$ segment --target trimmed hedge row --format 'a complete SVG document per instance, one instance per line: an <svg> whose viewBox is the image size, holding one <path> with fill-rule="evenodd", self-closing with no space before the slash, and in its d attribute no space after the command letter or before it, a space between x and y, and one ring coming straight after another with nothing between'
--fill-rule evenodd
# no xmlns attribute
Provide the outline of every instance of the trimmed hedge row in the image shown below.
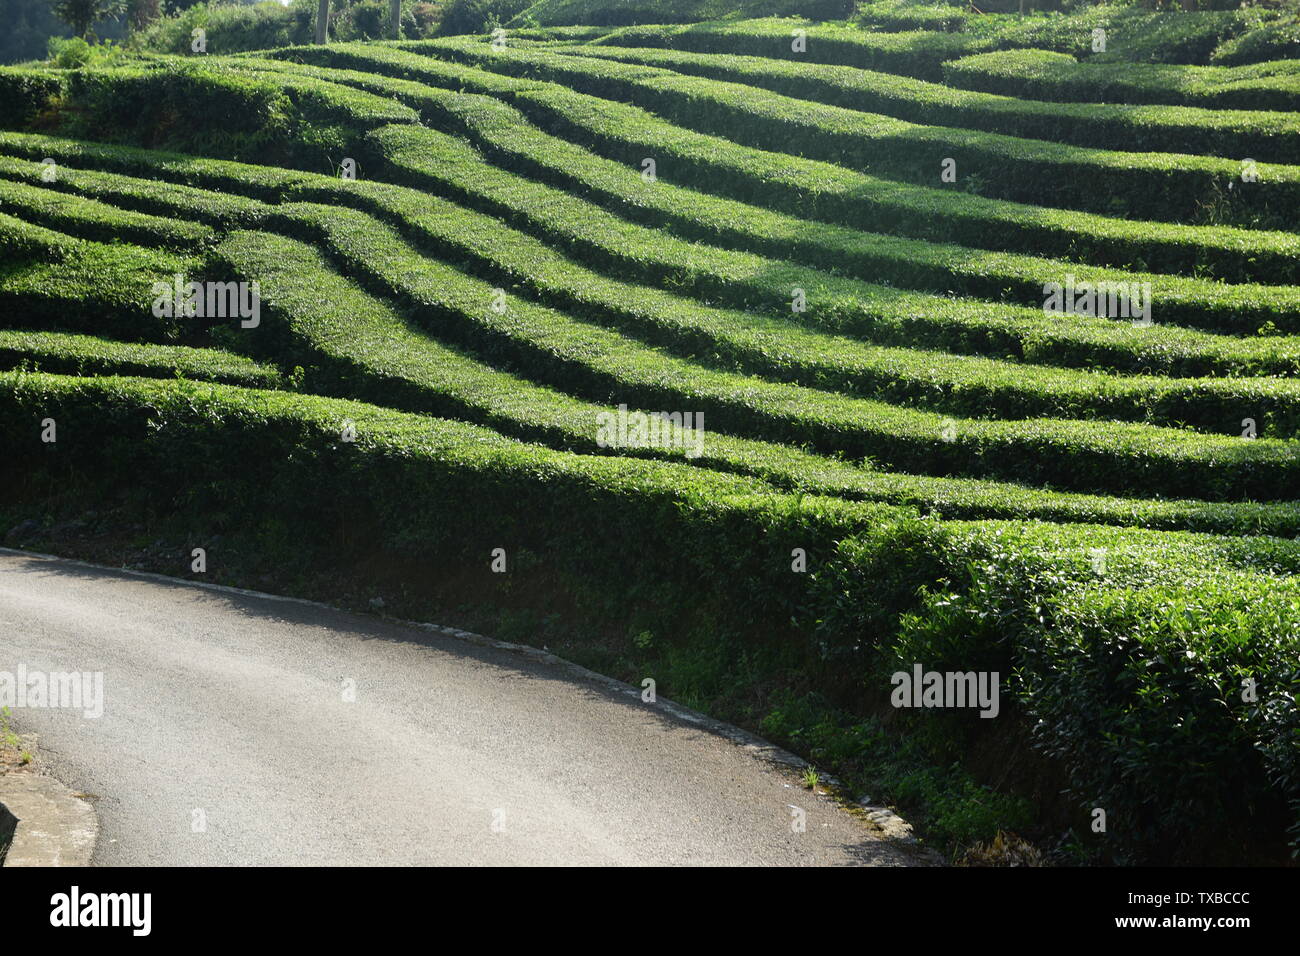
<svg viewBox="0 0 1300 956"><path fill-rule="evenodd" d="M0 127L11 128L25 128L45 110L62 94L64 87L62 75L42 69L10 67L2 67L0 71Z"/></svg>
<svg viewBox="0 0 1300 956"><path fill-rule="evenodd" d="M544 244L504 226L497 220L438 200L402 201L392 193L384 206L444 259L459 263L472 262L496 281L522 282L532 295L688 356L701 352L712 364L817 388L826 388L963 415L1011 418L1044 415L1187 424L1219 432L1246 408L1254 410L1261 428L1271 435L1288 435L1300 428L1300 384L1278 379L1205 379L1193 381L1144 376L1126 377L1037 367L1027 376L1023 367L1004 362L907 349L868 347L856 341L804 330L787 320L768 319L708 306L648 286L633 286L601 276L553 252ZM64 178L64 185L98 195L101 188L118 198L174 213L203 208L202 191L99 173L75 173ZM241 218L261 222L284 215L244 199ZM313 198L332 202L341 190L331 182L330 188L316 190ZM0 156L0 176L6 161Z"/></svg>
<svg viewBox="0 0 1300 956"><path fill-rule="evenodd" d="M553 40L561 42L584 42L602 37L610 32L609 27L601 26L567 25L563 26L530 26L509 26L507 36L511 38L538 40Z"/></svg>
<svg viewBox="0 0 1300 956"><path fill-rule="evenodd" d="M787 312L792 289L804 288L809 305L804 320L882 342L1006 355L1009 350L1040 361L1083 365L1100 360L1127 368L1250 367L1258 360L1285 373L1292 367L1295 343L1290 339L1235 340L1164 329L1144 329L1107 320L1072 316L1049 319L1040 311L901 292L739 252L699 246L629 223L560 190L515 177L484 163L474 150L445 135L423 129L394 127L374 134L379 147L408 182L502 216L523 229L559 245L603 270L651 282L670 280L704 298L719 300L750 311Z"/></svg>
<svg viewBox="0 0 1300 956"><path fill-rule="evenodd" d="M885 236L805 220L658 181L651 185L630 173L629 166L595 155L575 144L539 131L511 106L483 98L352 71L280 64L281 69L306 70L374 90L385 89L420 109L429 122L468 135L501 164L602 202L628 219L671 228L679 234L772 256L792 258L901 286L1042 305L1044 278L1073 273L1079 282L1150 282L1156 314L1176 315L1180 324L1230 332L1257 331L1265 322L1282 329L1300 328L1300 289L1253 285L1232 287L1206 280L1070 266L1058 261ZM521 96L524 104L544 95L548 109L574 119L596 113L608 129L618 122L617 106L579 94L554 96L531 89ZM340 59L346 63L354 54L344 53ZM1147 360L1135 367L1153 368Z"/></svg>
<svg viewBox="0 0 1300 956"><path fill-rule="evenodd" d="M213 240L215 233L208 227L183 220L169 219L121 209L98 201L12 180L0 180L0 211L33 223L83 238L101 242L122 241L177 250L203 247Z"/></svg>
<svg viewBox="0 0 1300 956"><path fill-rule="evenodd" d="M1102 5L1071 16L972 16L958 32L919 29L885 32L838 24L816 24L807 20L771 18L676 25L633 26L612 32L593 42L664 47L709 53L718 35L742 35L749 40L752 55L856 66L941 82L944 62L978 53L1007 48L1039 48L1091 58L1092 31L1098 27L1107 30L1109 52L1096 55L1099 60L1126 62L1207 63L1219 52L1216 48L1249 29L1251 13L1224 11L1153 13ZM805 32L806 50L800 54L792 51L792 32L797 29ZM1253 59L1278 59L1277 55Z"/></svg>
<svg viewBox="0 0 1300 956"><path fill-rule="evenodd" d="M1066 54L1042 50L1012 50L979 54L943 64L945 82L952 86L995 94L1068 102L1166 104L1240 110L1278 110L1294 112L1300 109L1300 61L1280 61L1241 67L1210 67L1139 63L1134 64L1081 62Z"/></svg>
<svg viewBox="0 0 1300 956"><path fill-rule="evenodd" d="M1166 221L1192 220L1204 204L1242 176L1241 161L1179 154L1124 152L1079 147L952 127L924 126L869 113L802 100L745 85L685 75L653 67L544 52L541 48L495 50L485 43L456 39L409 44L410 48L457 59L498 72L561 82L578 90L611 99L627 99L684 126L728 138L743 145L814 158L906 182L937 184L944 160L954 159L960 176L978 176L988 193L1009 200ZM1300 210L1300 167L1258 164L1258 181L1252 184L1249 214L1289 224Z"/></svg>
<svg viewBox="0 0 1300 956"><path fill-rule="evenodd" d="M413 409L485 421L531 437L598 450L595 441L602 409L507 374L494 371L411 330L400 316L326 269L318 254L299 243L266 234L239 233L217 248L218 259L242 277L259 280L269 307L265 332L229 331L231 344L243 348L256 347L266 355L308 365L308 385L330 391L343 390ZM734 470L770 472L796 487L824 484L828 490L849 490L871 476L855 468L789 449L710 434L698 464L717 463ZM172 357L83 338L83 348L60 365L94 365L96 357L84 343L97 344L118 361L154 357L168 363ZM683 449L615 448L608 451L685 458ZM336 214L320 207L286 207L282 215L316 212L315 226ZM172 350L176 356L188 356L197 350ZM348 224L354 228L361 220L353 213ZM17 333L29 347L31 333ZM284 328L271 324L279 316Z"/></svg>
<svg viewBox="0 0 1300 956"><path fill-rule="evenodd" d="M419 243L449 262L472 263L489 279L521 285L532 296L574 315L585 315L683 355L704 355L709 363L796 383L977 417L1013 417L1048 415L1187 424L1219 432L1227 421L1235 426L1243 408L1253 408L1270 435L1291 434L1300 422L1292 410L1300 396L1300 386L1286 379L1201 379L1193 381L1149 376L1117 377L954 356L932 351L864 346L858 341L802 330L786 319L773 319L707 305L645 285L631 285L602 276L553 251L547 244L503 226L498 220L426 198L418 203L400 193L375 198ZM325 202L336 200L337 188L298 189L303 197Z"/></svg>
<svg viewBox="0 0 1300 956"><path fill-rule="evenodd" d="M77 141L33 139L23 134L0 133L0 183L7 186L16 180L47 192L70 193L112 206L115 212L101 214L101 221L110 221L117 215L127 216L145 214L145 218L199 232L204 237L191 243L201 246L212 242L213 231L255 226L266 217L266 203L231 192L203 189L166 182L159 178L161 171L153 171L148 179L71 166L88 158ZM44 165L23 157L23 152L29 157L39 153L60 163L57 177L47 183L42 176ZM116 152L120 147L99 147L100 152ZM83 211L82 218L92 218Z"/></svg>
<svg viewBox="0 0 1300 956"><path fill-rule="evenodd" d="M126 141L228 157L322 165L327 155L354 148L365 131L387 123L415 122L415 112L386 98L304 77L272 83L260 74L241 72L233 61L196 63L191 59L158 56L146 66L80 69L67 74L66 90L56 103L64 134L114 142Z"/></svg>
<svg viewBox="0 0 1300 956"><path fill-rule="evenodd" d="M78 240L60 232L34 225L8 214L0 213L0 253L7 265L34 260L46 263L61 261L78 247Z"/></svg>
<svg viewBox="0 0 1300 956"><path fill-rule="evenodd" d="M365 186L374 196L374 202L396 216L401 215L411 217L408 223L417 232L434 239L465 231L459 221L449 221L434 231L428 229L428 221L438 222L438 211L430 211L430 219L425 221L416 218L411 205L419 198L403 196L402 191L366 183L343 186L336 182L321 178L321 185L304 189L302 194L339 203L350 190ZM905 490L893 488L879 492L893 496L899 495L914 501L937 501L937 507L943 507L945 514L971 514L970 509L978 509L978 514L998 514L997 506L990 500L996 495L991 492L979 494L979 502L971 501L969 494L963 492L956 501L952 501L952 494L941 485L936 489L928 488L927 479L912 479L908 478L909 489ZM1085 520L1089 514L1105 520L1114 518L1105 510L1098 511L1092 503L1084 502L1078 507L1057 502L1050 496L1043 496L1043 501L1036 501L1031 510L1049 509L1050 514L1078 515ZM1235 527L1235 519L1213 520L1196 518L1197 526L1218 528ZM1141 516L1140 520L1156 520L1169 523L1163 527L1175 527L1183 518L1178 513L1173 515ZM1275 520L1281 520L1275 514L1264 527L1274 527ZM484 221L484 228L491 231L490 221ZM918 483L925 486L921 491L914 488ZM124 187L122 181L118 181L118 190ZM1017 501L1024 501L1022 492Z"/></svg>
<svg viewBox="0 0 1300 956"><path fill-rule="evenodd" d="M372 250L382 250L383 254L380 258L387 263L396 263L412 255L395 238L393 234L375 228L366 221L354 215L344 215L347 221L341 226L322 225L321 220L324 215L319 207L314 211L309 207L285 207L268 214L269 219L288 221L291 228L324 234L334 243L339 243L339 235L345 234L355 237L352 241L360 243L360 251L354 251L351 255L364 257L365 248ZM481 219L476 222L473 218L452 207L427 209L423 217L408 205L403 212L410 217L418 217L407 223L425 238L442 244L446 247L447 243L462 243L459 247L464 254L484 256L484 251L475 251L471 243L465 243L463 238L455 238L475 233L497 237L499 231L491 220ZM308 265L303 265L300 256L296 258L282 250L277 251L273 250L251 259L244 259L240 273L247 277L254 278L260 277L268 266L264 263L296 263L293 268L298 272L309 273ZM390 282L392 290L403 291L403 284L417 272L399 273L394 265L385 269L376 269L378 273L386 273L385 281ZM1208 386L1211 394L1219 386L1239 390L1241 386L1266 385L1266 382L1246 382L1229 380L1221 382L1196 382L1195 386ZM360 349L354 340L346 338L355 333L350 322L336 333L338 341L347 341L347 345L341 355L346 355ZM342 306L342 295L338 290L334 290L323 298L331 304L331 308L337 306L349 315L354 317L359 310L355 303L346 307ZM507 261L506 265L524 265L528 259L527 251L540 251L533 242L523 241L523 251L516 252L515 258ZM305 281L305 288L313 290L312 295L321 294L319 290L327 284L320 277ZM366 394L393 401L391 382L387 382L378 392ZM586 414L586 431L589 439L591 430L594 426L596 408L590 408ZM441 368L450 363L446 357L438 358L428 358L424 364ZM464 414L464 406L451 408L434 408L441 414ZM378 354L389 356L397 349L390 341L381 349L377 349ZM1230 399L1218 399L1229 403L1255 401L1237 393ZM1195 390L1189 390L1186 394L1175 395L1165 401L1188 401L1187 395L1195 395ZM1275 428L1274 419L1261 416L1262 428L1268 429ZM784 480L801 480L801 477L788 470L783 474ZM440 281L446 286L455 285L455 278L442 277ZM552 255L552 259L559 269L564 269L564 260ZM1122 382L1126 385L1149 385L1149 381L1136 380L1132 382ZM1144 400L1154 405L1160 404L1160 399L1147 395ZM368 268L354 260L353 267L363 272ZM542 406L542 402L530 397L523 407L535 403ZM397 204L391 203L391 198L389 204L391 211L403 211ZM565 282L563 274L555 273L555 282ZM276 354L281 358L292 364L297 359ZM1090 379L1084 392L1092 388L1099 388ZM117 181L117 189L125 189L126 181ZM519 382L515 382L507 392L520 389ZM499 253L497 258L484 259L495 264L500 263ZM273 298L282 298L283 294L273 292L268 294ZM465 340L474 345L474 338L472 333ZM906 378L906 368L899 371L898 376ZM664 315L657 320L667 324L668 317ZM931 356L931 363L940 361L940 356ZM1047 401L1058 402L1061 398L1049 397ZM1129 403L1136 400L1131 395L1124 400ZM327 199L338 197L327 194L319 197ZM335 212L333 216L336 220L342 213ZM1283 382L1282 386L1288 386L1291 382ZM436 346L425 346L436 351ZM906 352L899 352L906 359ZM1235 413L1236 409L1233 405L1231 410ZM652 312L646 317L654 317ZM572 418L568 426L572 428ZM729 467L737 467L733 464L729 463ZM491 401L485 407L491 407ZM528 437L537 437L535 433ZM917 382L921 381L918 373ZM341 360L335 355L335 360ZM1277 386L1277 382L1270 383Z"/></svg>
<svg viewBox="0 0 1300 956"><path fill-rule="evenodd" d="M825 452L871 457L900 470L981 475L1093 492L1194 495L1212 500L1286 497L1299 464L1288 441L1201 435L1147 425L1042 419L1027 421L952 421L939 415L713 370L673 357L533 303L499 295L492 285L418 255L394 233L362 218L344 217L335 209L318 221L345 270L394 294L423 321L436 325L441 337L467 341L488 361L509 361L535 378L574 393L595 397L615 396L629 404L706 412L721 431L777 442L803 443ZM493 301L504 302L504 313L490 308Z"/></svg>
<svg viewBox="0 0 1300 956"><path fill-rule="evenodd" d="M1150 453L1179 462L1180 480L1215 488L1217 496L1236 494L1231 484L1244 479L1246 494L1260 482L1271 488L1274 470L1284 466L1268 440L1254 444L1262 454L1224 454L1237 443L1133 426L1108 428L1090 423L965 422L949 454L934 455L935 439L945 424L939 417L708 370L664 356L608 332L577 323L547 309L524 302L512 303L506 319L491 320L483 311L494 295L490 286L418 257L392 235L333 209L317 222L353 269L368 272L434 313L447 332L446 319L458 319L471 342L489 335L490 350L559 381L589 392L607 391L650 404L665 402L707 411L728 430L793 441L810 440L826 450L881 454L903 467L949 467L1011 477L1034 477L1055 472L1031 446L1069 448L1076 464L1096 460L1091 470L1104 487L1139 487L1135 474L1149 475L1150 465L1140 458L1129 461L1129 452ZM1239 459L1231 469L1193 461L1203 456ZM1076 470L1058 479L1087 489L1089 480ZM1200 484L1206 467L1220 475L1218 484ZM1100 447L1115 444L1124 449L1121 461ZM1168 487L1171 493L1185 493L1185 485ZM300 218L285 210L286 220Z"/></svg>
<svg viewBox="0 0 1300 956"><path fill-rule="evenodd" d="M1261 107L1211 110L1190 106L1055 103L1034 99L1032 90L997 95L850 67L803 63L747 56L743 43L729 43L708 54L649 49L560 45L555 52L663 67L681 73L756 86L789 96L861 111L875 111L915 123L968 128L1110 150L1187 153L1284 163L1300 157L1300 120L1291 112L1263 112ZM1111 70L1095 65L1107 77Z"/></svg>
<svg viewBox="0 0 1300 956"><path fill-rule="evenodd" d="M176 338L183 330L181 321L153 316L153 283L174 281L174 275L194 275L201 264L191 258L123 243L104 244L79 240L0 214L0 249L5 248L4 236L18 236L20 242L57 250L57 255L16 263L12 260L0 269L0 323L9 327L34 327L107 335L121 340L161 342Z"/></svg>
<svg viewBox="0 0 1300 956"><path fill-rule="evenodd" d="M855 0L538 0L509 22L513 24L540 24L544 26L563 26L573 29L590 29L571 25L592 25L602 27L643 23L686 23L719 18L801 15L830 20L844 19L852 12Z"/></svg>
<svg viewBox="0 0 1300 956"><path fill-rule="evenodd" d="M686 25L652 25L625 27L592 42L596 44L660 47L709 53L720 36L744 36L753 56L799 58L814 62L849 65L940 82L943 62L995 48L995 43L978 36L921 30L897 32L866 31L853 26L814 22L801 18L757 18L752 20L703 22ZM807 53L796 54L791 47L795 30L804 32Z"/></svg>
<svg viewBox="0 0 1300 956"><path fill-rule="evenodd" d="M852 673L870 672L875 654L905 667L916 661L939 671L977 669L1015 675L1004 698L1023 716L1037 748L1064 763L1070 774L1069 798L1078 808L1081 831L1095 806L1108 808L1109 835L1120 840L1122 862L1243 859L1239 847L1212 846L1202 838L1209 831L1246 844L1252 831L1279 832L1290 822L1291 846L1300 845L1300 792L1295 741L1300 732L1298 640L1294 621L1300 584L1294 577L1240 572L1226 559L1216 565L1217 544L1180 535L1145 535L1077 526L945 522L941 529L961 544L925 539L916 546L945 555L957 551L968 562L920 597L921 610L902 616L902 626L891 633L892 618L880 614L879 593L904 584L868 542L845 541L819 574L811 614L820 615L820 636L836 664ZM883 634L888 648L840 644L837 634ZM1201 568L1182 564L1183 555L1204 548ZM1245 681L1257 688L1258 701L1242 700ZM1090 554L1103 556L1103 568L1090 567ZM1259 564L1289 564L1260 556Z"/></svg>
<svg viewBox="0 0 1300 956"><path fill-rule="evenodd" d="M1062 357L1083 365L1106 359L1123 368L1171 368L1199 374L1205 371L1289 371L1295 367L1296 349L1290 339L1218 339L1165 329L1143 330L1100 319L1086 326L1044 319L1040 313L1022 312L936 298L908 296L883 288L852 284L834 293L825 324L888 342L982 349L996 355L1018 350L1031 360L1052 361ZM167 192L166 202L141 195L138 186L128 188L111 179L103 186L118 203L130 192L133 201L165 214L180 205L227 222L254 223L262 218L231 197L157 184L149 186L149 192ZM71 161L102 163L120 154L127 167L157 177L168 162L148 153L138 154L112 147L94 148L72 143L61 146ZM736 301L751 308L788 309L788 288L768 283ZM315 197L349 203L357 190L366 196L371 184L358 184L340 190L337 181L320 177ZM475 155L443 140L437 151L444 173L459 163L480 166ZM10 135L3 138L5 148L24 147L32 155L54 152L62 158L58 142ZM249 188L239 175L261 175L255 167L237 167L219 178L222 189ZM378 203L390 215L424 199L413 194L403 204L401 191L383 194L395 200ZM623 230L612 234L607 246L638 248L656 237L634 242L635 235ZM830 277L802 273L791 280L811 290ZM744 279L742 273L733 268L713 284L722 289ZM588 237L595 234L586 210L574 215L574 223L585 223ZM518 190L501 190L489 181L480 190L488 195ZM815 297L809 316L821 320L822 303ZM834 298L856 303L837 315ZM63 175L70 183L87 174L65 169ZM300 174L283 173L285 184L305 179ZM14 164L0 161L0 169L13 169ZM518 199L526 207L531 201L526 194ZM692 247L683 246L685 256L693 255ZM706 284L703 294L714 294ZM723 265L737 261L731 256Z"/></svg>
<svg viewBox="0 0 1300 956"><path fill-rule="evenodd" d="M535 384L515 374L494 370L466 353L445 345L410 323L390 305L370 295L330 267L318 250L296 239L265 232L235 232L216 249L215 262L239 278L259 281L268 305L268 324L263 332L230 331L230 344L307 370L304 385L307 390L376 402L392 407L474 422L520 438L587 452L597 452L598 413L611 410ZM306 205L285 207L278 218L292 232L304 235L328 233L326 208ZM367 238L377 235L359 213L343 213L345 229L361 229ZM625 450L655 457L685 458L681 451L649 449Z"/></svg>
<svg viewBox="0 0 1300 956"><path fill-rule="evenodd" d="M279 390L250 389L220 384L112 376L84 378L13 370L0 374L0 414L9 435L24 435L32 418L62 410L69 421L98 415L105 426L88 430L98 440L77 442L75 426L55 450L42 445L36 428L28 441L15 441L8 467L39 463L41 456L69 456L64 466L100 459L112 467L131 467L114 457L135 447L133 458L173 454L172 442L214 441L213 454L197 457L225 469L231 480L240 480L222 459L291 470L323 464L320 455L349 454L351 464L388 453L414 467L465 469L478 473L487 496L498 483L488 477L495 469L513 474L520 483L577 481L591 494L613 493L630 506L664 495L685 508L669 510L685 515L700 507L701 515L731 508L783 517L806 531L819 558L829 558L839 539L869 527L872 519L908 519L914 510L813 496L794 508L794 499L757 479L672 463L620 456L580 455L518 441L476 424L402 412L361 402ZM1300 545L1291 540L1263 537L1228 538L1204 534L1042 523L953 521L927 524L936 534L950 528L953 537L985 536L990 544L1003 543L1030 557L1067 560L1075 572L1086 570L1096 580L1089 548L1103 546L1108 556L1105 573L1113 583L1140 582L1160 570L1163 584L1186 585L1212 570L1293 575L1300 571ZM280 429L280 438L321 443L306 455L235 455L250 427ZM292 483L264 485L265 492L291 500L313 488ZM762 564L775 555L778 575L790 575L788 549L764 546ZM339 444L340 427L349 420L356 426L356 443ZM423 517L405 514L409 520L439 523L452 518L429 508ZM189 461L184 455L171 460L163 473L183 473ZM465 501L482 497L469 494L447 502L460 515ZM418 497L391 502L401 516ZM533 534L531 523L506 525L519 533ZM488 515L463 516L467 529ZM186 437L187 427L204 432L201 438ZM333 508L346 508L348 499L335 500ZM133 430L153 422L144 434Z"/></svg>
<svg viewBox="0 0 1300 956"><path fill-rule="evenodd" d="M228 206L233 202L233 200L227 199L222 199L222 202ZM195 199L194 196L188 196L188 199L198 205L198 200ZM35 148L34 146L36 152L43 152L42 148ZM220 197L215 199L221 199ZM234 212L238 212L238 210Z"/></svg>
<svg viewBox="0 0 1300 956"><path fill-rule="evenodd" d="M211 190L235 194L211 199L223 204L240 201L239 196L250 196L265 201L276 202L286 188L296 183L333 180L328 176L284 167L260 165L121 144L112 144L18 132L0 131L0 151L38 163L41 157L55 158L65 169L81 170L92 169L156 178L163 177L181 184L199 185Z"/></svg>
<svg viewBox="0 0 1300 956"><path fill-rule="evenodd" d="M588 454L619 454L687 461L697 466L762 478L778 487L851 499L913 505L929 513L967 517L1035 516L1051 520L1101 522L1242 534L1293 534L1300 530L1300 508L1290 504L1214 504L1192 501L1148 501L1040 491L1003 483L876 472L786 446L737 438L710 429L697 458L686 458L681 447L598 446L598 413L613 411L494 369L412 330L394 310L336 274L316 251L294 240L265 233L240 233L218 247L219 258L237 275L257 276L271 304L267 318L274 340L235 333L241 348L255 348L288 364L303 364L307 388L485 424L511 436Z"/></svg>
<svg viewBox="0 0 1300 956"><path fill-rule="evenodd" d="M283 380L278 369L229 352L208 348L119 342L88 335L18 330L0 330L0 369L24 368L28 370L80 376L101 375L118 375L169 378L179 375L186 378L259 388L277 387Z"/></svg>
<svg viewBox="0 0 1300 956"><path fill-rule="evenodd" d="M443 87L507 96L536 123L579 144L611 154L639 168L644 156L656 157L674 182L829 222L978 247L992 247L1141 271L1213 276L1230 281L1300 282L1300 239L1294 233L1130 221L1091 214L1033 207L954 191L882 180L826 163L755 149L676 126L632 106L575 93L562 85L500 76L457 64L388 50L334 47L275 52L280 56L388 72Z"/></svg>
<svg viewBox="0 0 1300 956"><path fill-rule="evenodd" d="M1259 826L1282 801L1295 801L1296 661L1300 588L1293 579L1245 571L1264 561L1297 567L1294 543L1059 527L1063 539L1107 549L1108 563L1099 578L1086 552L1041 544L1059 528L1018 524L956 526L915 520L903 509L774 494L762 482L664 463L568 454L512 441L486 429L337 400L216 385L0 374L0 425L6 435L31 435L0 463L4 480L55 470L72 488L134 488L153 508L170 509L208 528L212 513L236 511L250 527L271 517L298 530L302 546L314 551L336 546L331 528L357 525L356 502L365 501L364 529L382 552L402 559L483 561L493 547L532 550L559 580L582 580L590 587L620 587L630 578L688 587L710 580L709 603L742 633L770 633L770 621L798 619L797 638L835 658L847 679L887 686L889 672L914 661L961 670L992 668L1012 675L1005 690L1021 710L1003 713L1037 728L1040 746L1072 770L1082 818L1100 800L1114 809L1113 839L1138 860L1169 841L1192 853L1204 843L1189 836L1227 816ZM1260 684L1260 707L1223 706L1247 675ZM61 423L58 446L41 445L37 423L48 415ZM806 548L814 574L790 573L790 548ZM337 441L344 420L356 423L356 443Z"/></svg>
<svg viewBox="0 0 1300 956"><path fill-rule="evenodd" d="M1162 325L1144 329L1120 322L1076 316L1046 317L1039 311L902 293L888 288L860 283L834 286L843 294L819 298L803 319L881 343L1021 358L1035 363L1183 375L1292 374L1300 368L1300 342L1291 337L1224 338ZM640 280L670 276L676 286L753 311L789 315L789 289L747 277L744 269L725 268L735 257L726 259L718 276L681 265L699 261L699 247L682 246L693 258L659 256L677 241L660 233L649 236L560 192L521 180L486 164L475 151L446 137L416 135L420 145L439 161L411 167L424 176L420 184L513 219L518 226L576 250L581 258L599 257L605 268ZM234 217L247 227L261 218L238 204L239 192L273 201L293 196L350 205L399 221L426 199L424 192L360 181L345 186L333 178L284 170L21 134L0 133L0 150L32 157L52 155L64 163L199 184L225 195L157 185L149 191L168 190L167 203L182 201L223 225ZM163 212L137 189L115 189L111 181L101 186L120 203L127 192L145 210ZM840 281L808 269L795 279L805 290ZM481 105L489 118L501 112L488 100L458 97L456 101ZM780 245L783 227L798 228L797 220L774 225L770 241ZM984 267L999 274L987 257L970 264L972 276ZM539 219L534 206L545 206L548 215ZM764 220L756 216L747 223L758 229ZM626 249L645 250L644 255L626 256ZM65 178L75 180L79 172L65 170ZM643 196L659 197L657 190L645 190ZM590 240L608 236L593 249ZM18 172L11 162L0 168ZM1094 276L1081 268L1079 278Z"/></svg>

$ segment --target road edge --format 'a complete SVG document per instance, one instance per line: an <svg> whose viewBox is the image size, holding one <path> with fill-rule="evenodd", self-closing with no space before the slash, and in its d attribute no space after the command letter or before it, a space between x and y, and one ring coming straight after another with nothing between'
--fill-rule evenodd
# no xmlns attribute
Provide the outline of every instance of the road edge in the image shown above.
<svg viewBox="0 0 1300 956"><path fill-rule="evenodd" d="M610 692L641 701L643 692L638 688L570 661L543 648L500 640L466 630L370 611L370 615L393 624L453 638L477 646L515 653L595 684ZM836 777L819 771L818 792L869 826L882 841L903 853L916 865L944 865L945 861L937 852L922 845L913 834L911 825L889 807L851 801L843 795L843 783ZM656 696L653 705L675 718L726 739L755 759L799 774L813 766L807 760L748 731L698 712L661 696ZM107 571L160 582L261 599L295 604L364 617L366 612L340 608L319 601L176 577L136 569L108 567L79 559L0 546L0 553L43 560L62 562L101 571Z"/></svg>

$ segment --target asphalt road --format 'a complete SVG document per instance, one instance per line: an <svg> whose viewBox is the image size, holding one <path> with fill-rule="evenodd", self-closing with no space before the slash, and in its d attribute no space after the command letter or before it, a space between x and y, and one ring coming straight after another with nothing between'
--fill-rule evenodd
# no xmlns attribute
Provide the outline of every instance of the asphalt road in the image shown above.
<svg viewBox="0 0 1300 956"><path fill-rule="evenodd" d="M210 588L11 552L0 552L0 672L103 672L103 715L89 719L80 709L16 708L13 723L18 732L35 732L45 767L70 787L94 795L101 828L94 861L101 865L320 865L521 864L902 865L909 858L857 818L800 786L796 776L717 731L560 662L301 602Z"/></svg>

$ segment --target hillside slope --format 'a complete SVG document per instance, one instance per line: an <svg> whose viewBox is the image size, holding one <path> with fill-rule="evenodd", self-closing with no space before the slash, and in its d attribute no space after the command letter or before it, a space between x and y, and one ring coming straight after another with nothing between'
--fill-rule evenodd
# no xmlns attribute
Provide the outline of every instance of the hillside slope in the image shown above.
<svg viewBox="0 0 1300 956"><path fill-rule="evenodd" d="M1167 862L1285 858L1300 820L1300 508L1293 499L1300 473L1300 120L1279 106L1294 74L1262 71L1252 81L1273 98L1183 101L1168 69L1141 78L1158 97L1139 107L1018 91L1015 80L947 87L948 63L974 54L939 31L919 38L764 21L562 35L292 47L233 57L148 57L114 69L0 71L0 315L0 421L19 507L93 502L172 524L219 558L228 535L309 577L321 566L417 567L458 582L468 595L543 592L569 621L598 606L638 637L679 631L679 655L763 646L802 682L866 712L882 705L900 668L999 673L1001 720L931 715L930 731L960 747L1036 749L1071 792L1059 819L1086 834L1099 806L1109 814L1105 858ZM189 281L244 283L215 315L171 308Z"/></svg>

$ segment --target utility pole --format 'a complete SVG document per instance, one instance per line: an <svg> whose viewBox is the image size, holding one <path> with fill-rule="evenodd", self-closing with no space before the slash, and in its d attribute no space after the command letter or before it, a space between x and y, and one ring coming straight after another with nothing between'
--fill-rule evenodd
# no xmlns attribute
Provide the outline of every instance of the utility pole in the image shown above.
<svg viewBox="0 0 1300 956"><path fill-rule="evenodd" d="M316 44L325 44L328 40L328 32L329 0L319 0L315 37Z"/></svg>

